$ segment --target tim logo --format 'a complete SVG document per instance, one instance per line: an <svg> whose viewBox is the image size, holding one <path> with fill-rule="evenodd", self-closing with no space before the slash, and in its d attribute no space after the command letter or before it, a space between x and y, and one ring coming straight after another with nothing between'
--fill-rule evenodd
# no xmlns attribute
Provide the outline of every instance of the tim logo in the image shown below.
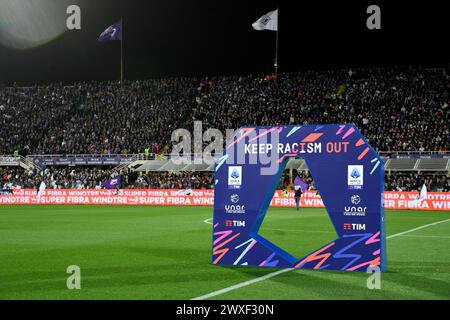
<svg viewBox="0 0 450 320"><path fill-rule="evenodd" d="M228 167L228 187L231 189L240 189L242 184L242 167L240 166L232 166Z"/></svg>
<svg viewBox="0 0 450 320"><path fill-rule="evenodd" d="M348 231L360 231L365 230L365 224L349 223L344 223L343 226L343 230Z"/></svg>
<svg viewBox="0 0 450 320"><path fill-rule="evenodd" d="M230 220L226 220L225 223L226 226L229 227L245 227L245 221Z"/></svg>

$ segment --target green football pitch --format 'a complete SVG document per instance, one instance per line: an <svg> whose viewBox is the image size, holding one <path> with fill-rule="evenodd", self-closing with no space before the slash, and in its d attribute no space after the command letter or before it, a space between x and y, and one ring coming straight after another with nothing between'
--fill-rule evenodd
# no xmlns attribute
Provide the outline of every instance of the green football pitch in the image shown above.
<svg viewBox="0 0 450 320"><path fill-rule="evenodd" d="M381 275L381 290L369 290L366 285L369 274L363 273L296 270L273 274L280 269L243 267L224 267L211 265L211 207L59 206L0 206L0 299L189 299L201 297L216 299L450 299L450 212L390 211L386 212L388 272ZM260 234L299 257L335 238L335 234L324 209L303 209L299 212L292 209L269 209ZM78 265L81 270L81 290L69 290L66 285L68 265Z"/></svg>

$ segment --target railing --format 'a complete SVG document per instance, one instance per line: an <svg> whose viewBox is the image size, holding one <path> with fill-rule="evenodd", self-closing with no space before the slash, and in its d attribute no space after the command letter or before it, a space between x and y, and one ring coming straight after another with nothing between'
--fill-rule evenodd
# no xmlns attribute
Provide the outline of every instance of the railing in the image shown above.
<svg viewBox="0 0 450 320"><path fill-rule="evenodd" d="M28 158L26 158L20 155L0 155L0 166L20 166L26 169L27 169L31 170L36 169L40 170L41 169L38 165L34 163Z"/></svg>
<svg viewBox="0 0 450 320"><path fill-rule="evenodd" d="M68 157L72 158L77 157L83 158L90 157L106 157L110 158L123 157L127 157L136 156L140 154L35 154L33 155L28 155L28 157L33 158L42 158L46 157L50 158L55 157Z"/></svg>
<svg viewBox="0 0 450 320"><path fill-rule="evenodd" d="M0 166L19 166L21 161L29 166L37 166L38 168L48 165L72 166L93 165L112 165L119 166L130 163L137 160L169 160L175 156L179 157L179 154L171 154L161 155L154 153L145 154L141 153L137 154L74 154L30 155L26 157L11 155L0 155ZM441 158L450 159L450 151L380 151L379 156L387 158ZM191 153L182 155L193 160L203 158L205 154L199 153ZM211 157L217 159L221 157L221 154L216 154Z"/></svg>
<svg viewBox="0 0 450 320"><path fill-rule="evenodd" d="M156 155L153 153L148 155L148 157L143 154L77 154L55 155L31 155L26 158L30 159L34 163L41 166L50 165L59 166L57 165L66 166L98 165L114 165L118 166L124 163L129 163L137 159L145 159L152 160L156 159Z"/></svg>
<svg viewBox="0 0 450 320"><path fill-rule="evenodd" d="M450 151L381 151L377 153L382 157L395 158L446 158L450 158Z"/></svg>
<svg viewBox="0 0 450 320"><path fill-rule="evenodd" d="M35 163L28 158L21 156L20 157L20 161L27 167L31 169L35 169L40 170L42 169L39 165Z"/></svg>
<svg viewBox="0 0 450 320"><path fill-rule="evenodd" d="M112 170L116 172L121 172L123 170L128 167L128 165L139 159L140 155L138 154L136 155L134 155L129 161L121 163Z"/></svg>
<svg viewBox="0 0 450 320"><path fill-rule="evenodd" d="M180 158L187 158L192 160L197 159L202 159L206 155L212 158L216 159L220 158L223 154L219 154L217 153L213 155L210 154L212 153L192 153L180 154L173 153L165 155L165 159Z"/></svg>
<svg viewBox="0 0 450 320"><path fill-rule="evenodd" d="M377 153L383 157L393 157L410 156L415 158L424 157L432 157L445 158L450 157L450 151L382 151ZM184 157L193 159L196 158L201 158L206 154L202 153L195 153L179 154L173 153L175 154L166 154L164 159L169 159L175 157ZM222 156L222 154L215 154L212 158L218 158Z"/></svg>

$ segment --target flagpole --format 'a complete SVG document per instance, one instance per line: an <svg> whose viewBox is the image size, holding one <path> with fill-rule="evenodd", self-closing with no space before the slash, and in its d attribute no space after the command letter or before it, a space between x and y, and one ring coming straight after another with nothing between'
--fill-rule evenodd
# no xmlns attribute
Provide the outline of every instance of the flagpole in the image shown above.
<svg viewBox="0 0 450 320"><path fill-rule="evenodd" d="M279 23L279 16L280 18L279 11L279 7L277 7L277 21L276 38L276 51L274 65L275 73L276 77L278 73L278 41Z"/></svg>
<svg viewBox="0 0 450 320"><path fill-rule="evenodd" d="M121 40L121 53L120 70L120 79L121 87L123 87L123 22L121 18L121 35L122 33Z"/></svg>

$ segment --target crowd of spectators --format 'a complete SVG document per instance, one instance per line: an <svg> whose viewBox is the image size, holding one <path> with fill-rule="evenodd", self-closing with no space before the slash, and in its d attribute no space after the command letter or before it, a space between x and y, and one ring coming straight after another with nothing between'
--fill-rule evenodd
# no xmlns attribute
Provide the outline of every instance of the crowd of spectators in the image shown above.
<svg viewBox="0 0 450 320"><path fill-rule="evenodd" d="M180 173L158 172L141 173L133 172L117 172L111 167L56 167L48 168L40 172L34 171L27 171L20 167L6 167L1 170L0 185L0 189L18 189L28 188L37 189L42 181L46 183L46 187L52 189L100 189L102 183L118 175L121 176L120 188L163 189L213 189L213 177L212 173L202 172L188 172Z"/></svg>
<svg viewBox="0 0 450 320"><path fill-rule="evenodd" d="M195 120L203 121L203 128L232 129L245 125L270 125L324 123L355 123L377 151L449 151L449 81L445 75L414 68L393 67L389 68L371 68L335 71L312 71L280 74L276 77L265 77L261 75L227 76L204 78L177 78L140 81L126 81L123 86L110 82L82 83L64 87L57 84L27 88L9 87L0 88L0 154L11 154L16 150L29 154L121 154L142 153L148 148L150 152L165 151L164 146L170 145L171 132L178 127L192 130L192 125Z"/></svg>
<svg viewBox="0 0 450 320"><path fill-rule="evenodd" d="M450 179L446 173L423 174L419 173L400 173L392 174L385 174L385 191L415 191L420 190L424 183L427 187L427 191L440 192L450 192Z"/></svg>
<svg viewBox="0 0 450 320"><path fill-rule="evenodd" d="M150 172L139 177L134 185L135 187L139 187L155 189L212 189L214 186L213 181L214 181L212 173L200 172L179 172L175 173L163 172Z"/></svg>
<svg viewBox="0 0 450 320"><path fill-rule="evenodd" d="M447 76L411 68L368 68L362 69L316 72L318 71L279 74L276 80L252 76L243 76L210 78L199 90L200 94L191 121L202 120L204 127L212 127L221 129L234 128L246 125L268 125L330 123L354 123L377 151L448 151L450 134L449 113L449 94L450 86Z"/></svg>
<svg viewBox="0 0 450 320"><path fill-rule="evenodd" d="M24 88L18 87L0 87L0 154L10 154L19 152L23 155L32 154L128 154L170 152L172 131L179 127L192 131L194 121L202 121L203 130L214 128L224 131L247 125L268 125L330 123L354 123L377 151L448 151L450 146L449 83L446 75L417 68L392 67L388 68L367 68L347 70L295 72L266 77L261 75L227 76L200 78L174 78L124 82L123 86L115 82L80 83L70 86L56 84ZM106 167L50 167L40 172L27 172L19 168L2 169L0 187L36 188L43 179L49 188L100 188L100 184L116 173ZM173 173L123 174L122 187L139 188L213 188L212 173ZM417 173L405 174L386 174L385 190L418 190L423 182L432 191L449 191L449 174L421 175ZM280 188L287 188L291 182L289 175L285 173L280 182ZM306 172L300 172L301 177L314 189L314 183Z"/></svg>
<svg viewBox="0 0 450 320"><path fill-rule="evenodd" d="M119 174L110 167L88 167L84 168L62 167L54 167L40 172L26 171L19 167L13 168L2 168L0 180L0 189L31 188L37 189L42 181L46 182L47 188L58 189L69 189L73 188L82 189L90 189L101 188L101 183ZM127 173L121 172L121 188L154 189L213 189L214 185L213 173L209 172L155 172L143 173L131 172ZM425 182L428 191L441 192L450 192L450 179L446 173L412 173L399 172L395 173L387 173L385 177L385 191L419 191ZM293 172L292 180L288 170L283 173L278 185L278 189L287 190L292 189L292 182L297 175L308 184L308 190L317 190L313 180L308 171Z"/></svg>
<svg viewBox="0 0 450 320"><path fill-rule="evenodd" d="M14 87L0 88L0 154L11 154L17 150L26 154L121 154L144 153L146 148L151 152L158 152L162 142L167 142L173 130L181 126L183 120L191 107L195 90L194 80L179 78L126 82L123 87L116 83L101 82L97 83L83 83L70 86L54 85L25 88Z"/></svg>
<svg viewBox="0 0 450 320"><path fill-rule="evenodd" d="M35 171L27 171L19 167L13 168L3 168L0 183L0 189L17 189L30 188L34 189L38 188L41 182L44 182L49 189L71 189L75 188L80 189L90 189L101 188L101 183L112 178L115 173L110 168L94 167L88 167L84 168L80 167L76 168L70 167L51 167L39 172ZM123 178L127 179L127 175Z"/></svg>

